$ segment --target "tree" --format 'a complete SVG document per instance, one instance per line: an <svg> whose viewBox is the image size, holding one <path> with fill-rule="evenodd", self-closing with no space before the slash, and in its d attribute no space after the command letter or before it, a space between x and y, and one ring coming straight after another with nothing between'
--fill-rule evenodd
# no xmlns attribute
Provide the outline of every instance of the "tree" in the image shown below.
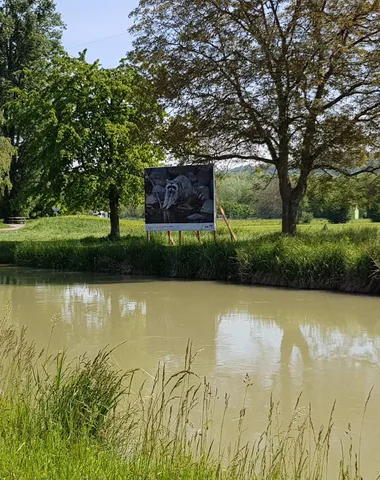
<svg viewBox="0 0 380 480"><path fill-rule="evenodd" d="M14 152L14 147L12 147L11 142L6 138L0 136L0 195L4 194L5 189L10 189L11 187L9 177L9 173L12 156Z"/></svg>
<svg viewBox="0 0 380 480"><path fill-rule="evenodd" d="M7 197L3 206L4 214L9 215L19 193L23 182L28 181L24 174L25 164L23 155L22 140L18 125L10 116L5 106L14 96L13 88L24 88L24 69L29 68L51 58L62 49L61 44L61 37L64 26L59 15L55 9L55 2L51 0L0 0L0 111L4 112L5 121L0 127L0 134L10 139L13 146L18 148L14 152L11 165L9 182L13 186L12 190L6 189ZM13 214L20 213L13 210Z"/></svg>
<svg viewBox="0 0 380 480"><path fill-rule="evenodd" d="M259 175L256 181L255 198L255 204L258 218L267 219L276 219L281 218L281 199L278 184L275 180L265 175Z"/></svg>
<svg viewBox="0 0 380 480"><path fill-rule="evenodd" d="M107 202L110 210L111 231L110 238L120 237L119 220L120 201L129 201L141 194L144 175L144 167L156 165L161 158L161 151L155 143L155 135L163 115L162 109L157 103L150 85L130 67L123 64L114 69L102 69L98 62L88 64L83 53L79 58L71 58L65 55L55 58L39 71L30 71L27 78L27 89L19 91L17 99L12 103L12 111L19 125L24 139L24 153L31 171L30 183L34 191L42 192L62 200L67 207L104 209Z"/></svg>
<svg viewBox="0 0 380 480"><path fill-rule="evenodd" d="M234 173L226 172L225 173L219 174L217 179L218 187L218 199L222 204L228 201L247 205L252 204L253 194L253 190L252 181L253 173L249 172Z"/></svg>
<svg viewBox="0 0 380 480"><path fill-rule="evenodd" d="M378 0L171 0L140 0L140 5L132 14L136 21L132 31L135 35L133 61L155 81L172 117L166 140L169 147L183 160L251 160L274 167L277 171L282 202L282 232L295 234L298 207L306 192L309 175L316 170L334 170L349 173L359 166L368 171L375 167L367 162L378 150L380 99L380 13Z"/></svg>
<svg viewBox="0 0 380 480"><path fill-rule="evenodd" d="M6 189L10 190L11 186L9 176L10 167L12 158L15 152L15 149L12 145L9 139L4 137L0 136L0 195L3 195ZM3 119L0 113L0 129L3 122Z"/></svg>

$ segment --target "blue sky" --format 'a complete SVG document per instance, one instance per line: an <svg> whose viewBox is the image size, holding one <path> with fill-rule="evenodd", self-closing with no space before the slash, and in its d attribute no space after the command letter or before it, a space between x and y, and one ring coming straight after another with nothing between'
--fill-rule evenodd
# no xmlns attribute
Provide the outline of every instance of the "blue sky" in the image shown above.
<svg viewBox="0 0 380 480"><path fill-rule="evenodd" d="M87 60L92 61L99 59L104 67L113 67L118 65L119 61L131 47L131 37L127 32L131 22L127 15L138 5L138 0L56 0L57 7L67 27L63 37L63 43L69 54L74 56L87 47Z"/></svg>

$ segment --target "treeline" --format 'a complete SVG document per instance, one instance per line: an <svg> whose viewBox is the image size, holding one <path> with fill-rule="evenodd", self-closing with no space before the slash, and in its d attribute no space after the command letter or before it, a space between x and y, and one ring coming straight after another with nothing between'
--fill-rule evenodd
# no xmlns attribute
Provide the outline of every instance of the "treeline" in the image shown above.
<svg viewBox="0 0 380 480"><path fill-rule="evenodd" d="M344 223L356 217L367 218L375 222L380 222L380 180L377 175L365 173L355 176L343 176L326 174L322 172L316 172L310 179L307 192L300 205L297 218L298 223L310 223L313 218L321 218L333 223ZM217 188L218 198L230 218L243 219L280 219L282 214L282 205L277 176L254 169L249 169L245 171L218 173Z"/></svg>

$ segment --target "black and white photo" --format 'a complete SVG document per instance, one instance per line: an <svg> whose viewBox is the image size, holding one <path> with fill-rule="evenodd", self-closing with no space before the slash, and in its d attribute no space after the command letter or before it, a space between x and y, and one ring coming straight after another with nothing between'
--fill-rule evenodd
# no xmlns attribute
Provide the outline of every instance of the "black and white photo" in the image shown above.
<svg viewBox="0 0 380 480"><path fill-rule="evenodd" d="M164 167L150 168L145 170L145 218L147 231L183 231L198 230L215 231L215 181L213 165L192 165L190 166Z"/></svg>

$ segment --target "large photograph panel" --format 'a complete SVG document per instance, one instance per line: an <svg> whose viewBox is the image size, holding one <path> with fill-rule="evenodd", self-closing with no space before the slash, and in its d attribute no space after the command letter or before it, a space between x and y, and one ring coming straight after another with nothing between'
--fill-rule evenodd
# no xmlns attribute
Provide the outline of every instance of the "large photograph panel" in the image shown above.
<svg viewBox="0 0 380 480"><path fill-rule="evenodd" d="M147 231L204 230L215 231L215 199L214 170L212 165L169 167L150 168L145 170L145 218Z"/></svg>

